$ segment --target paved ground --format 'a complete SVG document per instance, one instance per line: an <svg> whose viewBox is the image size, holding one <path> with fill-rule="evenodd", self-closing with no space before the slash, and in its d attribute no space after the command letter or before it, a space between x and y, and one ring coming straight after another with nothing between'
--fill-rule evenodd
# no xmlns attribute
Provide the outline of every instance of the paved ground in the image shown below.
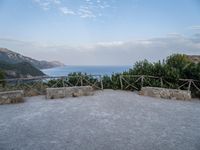
<svg viewBox="0 0 200 150"><path fill-rule="evenodd" d="M185 101L161 100L147 97L143 97L131 92L106 90L103 92L98 92L94 95L96 96L73 98L62 100L52 100L48 101L43 97L34 97L30 98L24 103L12 105L0 105L0 150L85 150L200 150L200 101L195 101L189 102Z"/></svg>

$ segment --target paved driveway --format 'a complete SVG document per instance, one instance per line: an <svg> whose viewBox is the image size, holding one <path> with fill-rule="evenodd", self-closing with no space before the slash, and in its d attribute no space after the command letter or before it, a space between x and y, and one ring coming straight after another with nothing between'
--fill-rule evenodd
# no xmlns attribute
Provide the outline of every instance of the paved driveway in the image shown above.
<svg viewBox="0 0 200 150"><path fill-rule="evenodd" d="M0 150L200 150L200 101L195 100L191 102L184 101L162 100L140 96L131 92L106 90L97 92L94 96L73 98L58 100L51 100L47 101L44 97L36 97L28 98L26 102L24 103L12 105L0 105Z"/></svg>

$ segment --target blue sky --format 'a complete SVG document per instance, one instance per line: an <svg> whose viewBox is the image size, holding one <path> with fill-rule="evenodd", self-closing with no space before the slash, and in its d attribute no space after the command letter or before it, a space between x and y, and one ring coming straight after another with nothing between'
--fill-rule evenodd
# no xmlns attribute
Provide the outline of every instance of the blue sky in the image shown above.
<svg viewBox="0 0 200 150"><path fill-rule="evenodd" d="M200 46L199 42L200 36L200 0L0 0L0 47L6 47L21 53L38 59L59 60L67 64L72 64L77 65L82 64L87 65L91 64L100 65L131 65L137 60L146 58L154 61L163 58L172 53L200 54ZM78 56L80 60L75 62L74 59ZM117 61L122 57L121 62ZM104 62L100 61L104 58Z"/></svg>

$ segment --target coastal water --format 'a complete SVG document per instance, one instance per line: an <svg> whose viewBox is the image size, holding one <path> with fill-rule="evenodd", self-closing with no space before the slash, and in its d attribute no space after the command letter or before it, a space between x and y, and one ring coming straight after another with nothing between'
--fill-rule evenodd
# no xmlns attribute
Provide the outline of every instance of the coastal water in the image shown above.
<svg viewBox="0 0 200 150"><path fill-rule="evenodd" d="M67 66L63 67L60 67L48 69L41 70L47 75L52 76L66 76L70 73L76 72L80 72L94 75L109 75L109 76L113 73L122 73L123 71L127 71L132 67L130 66Z"/></svg>

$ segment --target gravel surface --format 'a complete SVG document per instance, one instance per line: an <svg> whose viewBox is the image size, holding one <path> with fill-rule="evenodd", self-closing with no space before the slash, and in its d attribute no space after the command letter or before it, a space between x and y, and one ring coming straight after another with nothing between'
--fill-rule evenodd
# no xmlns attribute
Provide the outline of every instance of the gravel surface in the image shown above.
<svg viewBox="0 0 200 150"><path fill-rule="evenodd" d="M45 96L27 98L25 103L9 105L0 105L0 150L200 150L200 101L196 100L190 101L164 100L140 96L135 93L123 91L103 90L105 91L98 91L94 96L82 97L54 100L45 100Z"/></svg>

